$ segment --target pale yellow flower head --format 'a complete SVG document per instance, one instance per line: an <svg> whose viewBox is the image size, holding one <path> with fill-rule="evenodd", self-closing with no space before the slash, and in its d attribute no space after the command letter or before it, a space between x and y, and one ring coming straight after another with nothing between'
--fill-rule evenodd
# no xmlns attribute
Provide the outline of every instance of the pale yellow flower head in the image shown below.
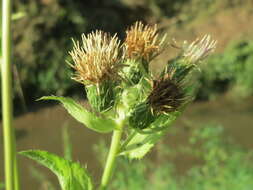
<svg viewBox="0 0 253 190"><path fill-rule="evenodd" d="M116 35L112 37L108 34L101 31L96 31L86 35L82 34L82 42L77 41L77 42L73 41L74 45L73 50L69 52L74 62L75 63L70 65L77 71L73 79L81 83L88 84L98 84L106 80L114 80L118 75L118 71L120 63L120 42Z"/></svg>

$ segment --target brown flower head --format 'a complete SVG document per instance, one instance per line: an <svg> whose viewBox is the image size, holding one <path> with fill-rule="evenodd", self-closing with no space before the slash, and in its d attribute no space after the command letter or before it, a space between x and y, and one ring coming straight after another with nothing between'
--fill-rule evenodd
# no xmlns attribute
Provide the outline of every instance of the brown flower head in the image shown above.
<svg viewBox="0 0 253 190"><path fill-rule="evenodd" d="M73 50L69 52L74 62L71 66L76 70L76 75L72 78L80 83L89 84L98 84L106 80L111 80L115 79L118 75L118 71L120 64L119 65L120 60L119 56L120 42L115 34L112 38L109 34L100 31L96 31L91 33L87 35L82 34L82 40L81 44L77 41L78 42L73 41L74 45Z"/></svg>
<svg viewBox="0 0 253 190"><path fill-rule="evenodd" d="M126 31L126 36L124 44L125 56L126 58L133 59L143 58L147 61L149 61L153 58L160 53L163 48L164 41L166 36L164 35L161 40L158 39L159 35L158 36L157 25L152 26L144 25L140 22L136 22L133 26L131 26L129 30Z"/></svg>
<svg viewBox="0 0 253 190"><path fill-rule="evenodd" d="M168 113L176 111L186 102L187 98L184 91L183 84L182 82L178 82L172 78L174 73L173 72L170 74L168 74L162 78L158 80L154 80L153 83L153 88L151 93L148 97L148 103L151 107L152 108L152 112L157 113Z"/></svg>

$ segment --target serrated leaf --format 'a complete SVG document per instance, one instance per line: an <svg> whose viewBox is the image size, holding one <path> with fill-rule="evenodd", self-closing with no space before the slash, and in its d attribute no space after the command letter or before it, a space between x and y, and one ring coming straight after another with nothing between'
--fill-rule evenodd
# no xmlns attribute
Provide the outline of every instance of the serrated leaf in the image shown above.
<svg viewBox="0 0 253 190"><path fill-rule="evenodd" d="M64 108L68 111L68 113L78 121L82 123L87 127L97 132L104 133L110 132L115 129L117 128L117 126L115 122L111 119L101 118L99 117L95 114L88 111L81 105L75 102L73 99L64 97L50 96L45 96L43 97L42 97L38 100L54 100L58 101L62 103Z"/></svg>
<svg viewBox="0 0 253 190"><path fill-rule="evenodd" d="M145 134L137 133L129 142L125 148L120 154L126 156L130 159L140 159L144 157L151 149L161 138L163 136L166 134L171 124L177 117L176 113L175 115L164 115L159 119L154 122L151 127L151 128L155 129L159 127L163 127L163 129L158 131L154 131L153 133L149 134Z"/></svg>
<svg viewBox="0 0 253 190"><path fill-rule="evenodd" d="M70 161L53 154L46 151L36 150L30 150L26 151L23 151L19 153L33 160L37 161L37 162L51 170L58 178L62 190L93 190L91 180L87 173L86 169L84 168L78 163Z"/></svg>

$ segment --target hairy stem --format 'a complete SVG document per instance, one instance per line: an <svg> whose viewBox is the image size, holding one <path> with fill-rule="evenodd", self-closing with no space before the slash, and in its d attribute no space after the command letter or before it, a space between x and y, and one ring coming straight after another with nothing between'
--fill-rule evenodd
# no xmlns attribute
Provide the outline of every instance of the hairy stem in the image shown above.
<svg viewBox="0 0 253 190"><path fill-rule="evenodd" d="M124 119L119 121L119 129L115 130L114 131L112 137L110 148L106 163L102 177L100 188L100 190L105 190L111 177L113 173L114 167L115 169L115 164L116 158L120 149L120 142L122 135L123 131Z"/></svg>
<svg viewBox="0 0 253 190"><path fill-rule="evenodd" d="M12 86L11 63L11 4L12 6L11 0L2 0L2 71L1 69L2 75L2 111L3 125L4 147L5 171L5 182L6 190L17 190L19 189L17 169L16 156L16 152L14 132L13 126L12 103Z"/></svg>

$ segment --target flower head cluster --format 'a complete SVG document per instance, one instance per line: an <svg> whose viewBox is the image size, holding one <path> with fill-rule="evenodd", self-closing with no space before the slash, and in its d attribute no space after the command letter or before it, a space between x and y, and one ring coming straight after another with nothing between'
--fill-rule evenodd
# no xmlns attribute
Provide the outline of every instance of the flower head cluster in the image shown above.
<svg viewBox="0 0 253 190"><path fill-rule="evenodd" d="M162 114L168 114L176 111L180 111L182 107L189 99L189 94L186 90L186 79L189 74L195 67L195 63L204 59L214 50L217 42L211 39L210 35L206 35L201 39L197 39L191 43L184 42L183 47L174 46L180 48L182 52L179 57L168 62L160 77L154 80L148 69L150 61L164 49L165 36L159 39L158 29L156 25L152 26L145 25L140 22L137 22L126 31L126 37L122 46L116 35L112 36L101 31L93 32L87 35L82 35L82 42L74 42L74 47L70 54L74 62L72 66L76 71L75 80L86 85L86 90L88 99L94 109L99 112L110 109L120 101L116 99L124 94L124 100L134 99L131 96L139 96L135 99L135 103L131 102L131 106L123 104L129 115L131 115L129 120L132 125L140 126L139 128L144 129ZM135 91L142 88L146 90L138 92ZM142 123L139 121L141 116L144 118ZM118 88L120 84L125 87L123 88ZM125 80L115 80L119 77ZM150 86L147 81L152 81Z"/></svg>
<svg viewBox="0 0 253 190"><path fill-rule="evenodd" d="M146 25L144 26L141 22L137 22L132 26L131 26L129 30L126 31L126 36L124 44L125 56L126 58L133 59L137 59L141 58L147 61L149 61L153 58L158 54L160 53L163 48L164 41L166 36L164 35L161 40L157 38L159 38L159 37L157 29L157 25L151 26Z"/></svg>
<svg viewBox="0 0 253 190"><path fill-rule="evenodd" d="M76 75L72 78L81 83L88 84L98 84L106 80L115 79L118 75L118 70L120 66L119 61L120 63L120 42L115 34L112 38L109 34L100 31L96 31L91 33L87 35L82 34L82 43L76 42L74 40L74 47L70 54L74 62L71 66L76 70Z"/></svg>
<svg viewBox="0 0 253 190"><path fill-rule="evenodd" d="M197 63L197 62L202 60L208 56L215 48L217 43L217 41L211 39L210 35L206 35L201 39L197 39L190 44L189 44L185 41L182 48L183 52L183 57L187 58L185 59L192 63Z"/></svg>

